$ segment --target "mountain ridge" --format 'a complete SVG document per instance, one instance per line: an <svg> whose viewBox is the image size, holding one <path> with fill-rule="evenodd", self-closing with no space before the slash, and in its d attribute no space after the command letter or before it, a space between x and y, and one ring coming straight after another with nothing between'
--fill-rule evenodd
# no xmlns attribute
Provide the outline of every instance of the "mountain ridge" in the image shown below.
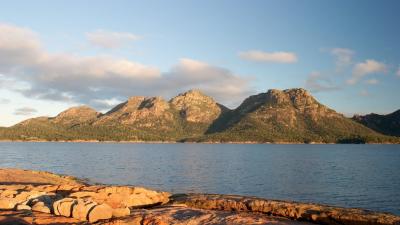
<svg viewBox="0 0 400 225"><path fill-rule="evenodd" d="M217 121L202 140L207 141L212 141L217 140L243 142L249 141L254 142L276 142L299 143L348 143L383 142L383 135L379 134L374 131L355 122L318 102L309 92L301 88L295 88L293 89L280 90L272 89L266 92L251 96L244 100L242 104L224 117Z"/></svg>
<svg viewBox="0 0 400 225"><path fill-rule="evenodd" d="M351 118L367 127L371 128L371 129L384 134L394 136L399 136L400 138L400 110L398 110L391 113L384 115L383 115L372 113L365 115L356 115Z"/></svg>
<svg viewBox="0 0 400 225"><path fill-rule="evenodd" d="M271 89L264 93L249 96L236 109L229 109L203 93L199 90L191 90L181 93L167 101L161 97L133 96L103 114L87 106L73 107L62 112L55 117L39 117L26 120L11 127L0 130L0 139L21 140L63 140L68 141L77 140L118 141L172 141L217 142L302 143L380 143L399 142L398 138L383 135L353 120L348 118L320 103L306 90L300 88L294 88L283 90Z"/></svg>

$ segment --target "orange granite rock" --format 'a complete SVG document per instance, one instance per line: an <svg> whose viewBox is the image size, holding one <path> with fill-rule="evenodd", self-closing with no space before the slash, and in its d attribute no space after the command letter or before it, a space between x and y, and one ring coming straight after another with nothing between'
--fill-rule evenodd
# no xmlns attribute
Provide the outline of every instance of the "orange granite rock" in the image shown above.
<svg viewBox="0 0 400 225"><path fill-rule="evenodd" d="M187 224L200 225L225 224L229 225L242 224L266 224L289 225L315 224L332 225L400 225L400 217L393 214L373 212L365 210L334 207L316 204L271 200L252 197L225 195L189 194L171 195L170 193L151 190L142 187L124 186L89 185L75 181L75 179L58 177L49 173L39 173L38 180L34 179L32 171L18 172L22 177L28 177L32 183L22 182L21 177L18 183L8 182L18 180L13 175L6 176L5 170L0 170L0 207L0 224L85 224L124 225ZM45 176L49 176L49 181L53 182L57 179L61 179L62 184L48 184ZM72 179L72 183L68 183L65 179ZM7 171L12 174L12 169Z"/></svg>

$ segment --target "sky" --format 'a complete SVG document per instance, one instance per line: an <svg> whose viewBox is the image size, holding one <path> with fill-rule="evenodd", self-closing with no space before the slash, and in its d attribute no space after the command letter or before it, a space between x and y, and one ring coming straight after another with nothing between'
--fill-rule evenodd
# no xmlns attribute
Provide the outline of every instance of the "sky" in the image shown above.
<svg viewBox="0 0 400 225"><path fill-rule="evenodd" d="M54 116L71 106L88 105L104 113L130 96L161 96L168 99L190 89L199 89L230 108L236 108L247 96L273 89L306 88L322 103L345 115L376 113L385 114L400 109L400 25L400 1L394 0L344 0L330 1L308 0L273 0L231 1L227 0L177 1L136 1L132 0L94 1L62 0L12 1L2 0L0 10L0 126L10 126L28 118L40 116Z"/></svg>

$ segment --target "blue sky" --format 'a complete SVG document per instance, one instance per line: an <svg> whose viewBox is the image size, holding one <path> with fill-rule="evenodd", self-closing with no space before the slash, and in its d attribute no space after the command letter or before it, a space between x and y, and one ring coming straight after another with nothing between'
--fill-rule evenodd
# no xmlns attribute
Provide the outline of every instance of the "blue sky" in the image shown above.
<svg viewBox="0 0 400 225"><path fill-rule="evenodd" d="M167 99L187 89L198 88L230 107L235 107L247 96L273 88L282 89L301 87L308 89L320 102L346 115L357 113L388 113L399 109L400 83L400 1L370 1L366 0L342 1L293 0L289 1L211 1L2 1L0 13L0 126L8 126L30 117L46 115L53 116L71 106L86 104L103 111L132 95L161 95Z"/></svg>

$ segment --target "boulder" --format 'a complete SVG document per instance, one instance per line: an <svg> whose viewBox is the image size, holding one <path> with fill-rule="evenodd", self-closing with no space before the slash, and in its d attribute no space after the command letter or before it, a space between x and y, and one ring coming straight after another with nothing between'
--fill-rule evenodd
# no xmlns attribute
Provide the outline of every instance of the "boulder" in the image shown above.
<svg viewBox="0 0 400 225"><path fill-rule="evenodd" d="M42 201L38 201L34 203L31 208L32 208L32 211L36 211L39 212L48 213L50 214L51 213L51 209L45 204L46 203Z"/></svg>
<svg viewBox="0 0 400 225"><path fill-rule="evenodd" d="M15 198L17 201L22 202L28 201L32 199L39 198L44 195L46 195L46 192L44 192L32 190L33 191L23 191L16 195Z"/></svg>
<svg viewBox="0 0 400 225"><path fill-rule="evenodd" d="M113 208L117 208L126 207L127 205L125 201L129 198L129 195L127 195L116 193L110 193L106 198L102 199L104 202Z"/></svg>
<svg viewBox="0 0 400 225"><path fill-rule="evenodd" d="M122 217L130 215L130 209L127 207L123 208L120 208L112 209L112 216L115 217Z"/></svg>
<svg viewBox="0 0 400 225"><path fill-rule="evenodd" d="M55 216L56 215L61 215L67 217L71 217L72 215L72 210L73 206L77 203L77 200L76 199L68 198L64 198L53 203L53 208Z"/></svg>
<svg viewBox="0 0 400 225"><path fill-rule="evenodd" d="M78 219L82 221L86 221L87 219L88 214L97 204L97 203L87 200L78 199L76 203L73 208L72 213L72 217Z"/></svg>
<svg viewBox="0 0 400 225"><path fill-rule="evenodd" d="M9 209L14 209L16 205L18 202L17 200L10 198L0 198L0 209L6 209L11 210Z"/></svg>
<svg viewBox="0 0 400 225"><path fill-rule="evenodd" d="M70 197L81 198L92 197L96 195L98 193L94 192L84 191L82 192L75 192L69 195Z"/></svg>
<svg viewBox="0 0 400 225"><path fill-rule="evenodd" d="M0 197L11 198L16 197L14 196L18 194L18 191L14 190L7 189L3 191L2 192L0 195Z"/></svg>
<svg viewBox="0 0 400 225"><path fill-rule="evenodd" d="M113 213L113 211L111 207L106 204L100 204L102 205L97 205L91 210L90 211L88 217L89 222L96 222L100 220L106 219L110 219L112 217Z"/></svg>
<svg viewBox="0 0 400 225"><path fill-rule="evenodd" d="M29 210L29 211L33 209L29 206L24 204L17 204L15 208L15 210L19 211L24 210Z"/></svg>

